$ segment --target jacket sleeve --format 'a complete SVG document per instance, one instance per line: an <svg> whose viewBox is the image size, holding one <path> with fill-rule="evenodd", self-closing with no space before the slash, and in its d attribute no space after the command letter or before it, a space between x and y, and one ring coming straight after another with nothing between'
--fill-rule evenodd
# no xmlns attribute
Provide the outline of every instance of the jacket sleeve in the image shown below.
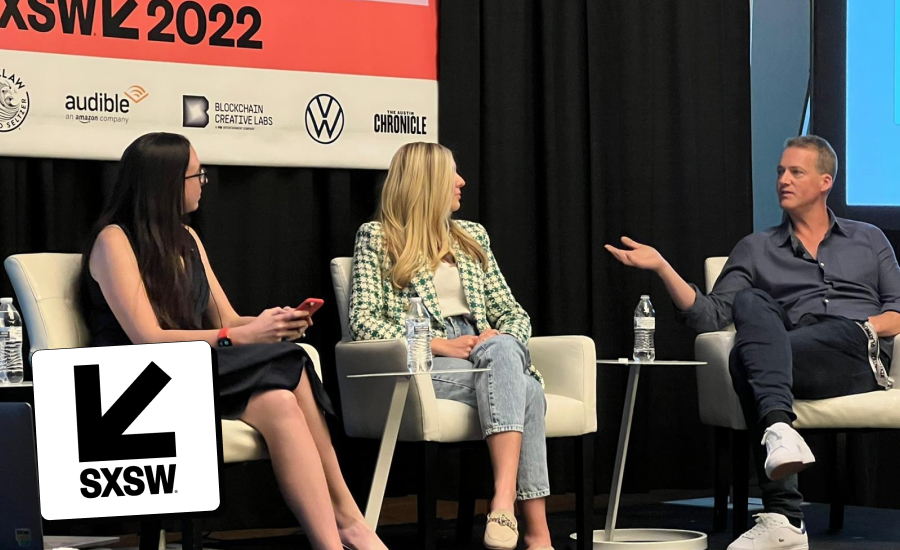
<svg viewBox="0 0 900 550"><path fill-rule="evenodd" d="M380 259L383 254L383 239L370 222L360 227L357 233L354 250L350 300L349 327L352 338L358 340L390 339L404 337L403 327L389 320L385 314L387 298L383 290L383 276Z"/></svg>
<svg viewBox="0 0 900 550"><path fill-rule="evenodd" d="M487 319L490 325L500 332L510 334L524 344L527 344L531 331L530 317L514 297L503 275L491 250L489 237L483 226L475 224L477 239L484 249L488 259L488 268L485 272L484 288Z"/></svg>

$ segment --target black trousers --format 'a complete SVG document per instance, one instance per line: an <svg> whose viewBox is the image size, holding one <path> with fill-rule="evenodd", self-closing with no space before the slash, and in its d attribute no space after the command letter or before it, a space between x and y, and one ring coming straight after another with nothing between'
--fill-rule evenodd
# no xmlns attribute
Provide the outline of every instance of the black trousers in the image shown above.
<svg viewBox="0 0 900 550"><path fill-rule="evenodd" d="M747 289L737 293L733 306L733 316L737 332L729 363L733 385L740 399L746 423L756 441L760 441L765 429L759 422L771 411L784 411L794 420L793 399L822 399L867 392L879 389L867 358L868 339L854 320L836 316L805 314L794 326L783 309L771 296L759 289ZM765 446L753 443L753 450L759 483L766 512L778 513L795 518L803 518L800 506L802 499L796 475L774 482L766 476L764 465L766 454Z"/></svg>

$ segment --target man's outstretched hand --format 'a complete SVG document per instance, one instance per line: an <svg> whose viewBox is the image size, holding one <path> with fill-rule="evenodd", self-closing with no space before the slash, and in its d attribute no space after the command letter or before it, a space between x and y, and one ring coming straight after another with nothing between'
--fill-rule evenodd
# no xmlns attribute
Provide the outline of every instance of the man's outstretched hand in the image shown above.
<svg viewBox="0 0 900 550"><path fill-rule="evenodd" d="M604 247L622 263L627 266L653 271L659 273L663 268L667 266L667 262L657 250L650 246L639 243L625 236L620 239L627 249L620 249L608 244Z"/></svg>

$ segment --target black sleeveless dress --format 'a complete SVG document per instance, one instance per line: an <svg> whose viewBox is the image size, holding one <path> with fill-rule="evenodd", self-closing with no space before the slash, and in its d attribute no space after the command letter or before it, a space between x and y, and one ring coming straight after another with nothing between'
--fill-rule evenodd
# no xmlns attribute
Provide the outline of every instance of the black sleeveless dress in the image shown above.
<svg viewBox="0 0 900 550"><path fill-rule="evenodd" d="M242 415L251 396L258 392L275 389L293 390L299 382L303 373L307 375L315 398L320 408L328 414L334 414L331 402L305 350L294 344L286 342L282 343L243 345L225 348L216 348L218 362L219 410L222 418L235 419ZM91 346L129 345L131 342L106 302L99 285L90 275L86 274L89 309L86 320L91 337ZM192 274L191 298L195 320L201 321L208 304L210 289L199 251L194 243L191 250Z"/></svg>

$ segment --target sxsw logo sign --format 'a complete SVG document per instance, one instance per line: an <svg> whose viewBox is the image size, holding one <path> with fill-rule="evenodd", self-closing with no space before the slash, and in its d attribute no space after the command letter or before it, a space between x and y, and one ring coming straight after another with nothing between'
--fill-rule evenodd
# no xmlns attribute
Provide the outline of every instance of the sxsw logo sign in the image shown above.
<svg viewBox="0 0 900 550"><path fill-rule="evenodd" d="M185 342L181 343L38 351L32 357L41 511L46 520L98 518L215 511L220 506L219 469L221 462L221 434L215 404L215 357L207 342Z"/></svg>

